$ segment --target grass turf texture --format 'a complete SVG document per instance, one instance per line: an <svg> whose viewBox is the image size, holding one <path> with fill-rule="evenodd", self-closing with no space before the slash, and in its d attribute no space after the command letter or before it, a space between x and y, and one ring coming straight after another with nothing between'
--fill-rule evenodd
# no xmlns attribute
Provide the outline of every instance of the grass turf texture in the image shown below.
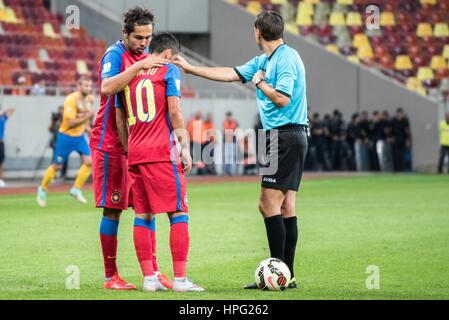
<svg viewBox="0 0 449 320"><path fill-rule="evenodd" d="M252 281L257 263L269 256L263 221L257 211L259 185L254 183L231 183L216 185L193 185L189 187L191 248L189 258L189 277L207 289L205 293L145 293L141 291L142 278L132 242L133 213L129 211L123 214L119 229L118 265L121 274L125 279L138 285L138 292L115 292L102 290L103 268L98 233L101 212L91 207L93 200L91 193L87 193L89 205L80 205L66 193L49 193L46 209L37 208L34 195L0 196L0 249L0 299L426 299L449 299L449 273L447 261L449 251L449 176L406 176L385 176L341 178L304 181L298 197L297 211L300 218L300 240L297 251L296 270L300 288L283 292L264 292L257 290L243 290L241 286ZM172 270L168 243L169 227L166 214L157 217L158 259L161 270L171 276ZM80 290L67 290L65 268L70 265L77 265L80 269ZM367 290L365 284L367 276L366 269L370 264L380 267L380 290Z"/></svg>

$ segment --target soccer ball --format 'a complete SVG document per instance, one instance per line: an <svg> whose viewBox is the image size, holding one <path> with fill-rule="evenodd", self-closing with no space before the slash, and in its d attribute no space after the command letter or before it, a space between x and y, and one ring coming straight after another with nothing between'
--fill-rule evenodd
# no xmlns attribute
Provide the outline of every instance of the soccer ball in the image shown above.
<svg viewBox="0 0 449 320"><path fill-rule="evenodd" d="M291 279L291 275L290 271L288 267L284 262L279 259L275 258L268 258L259 263L256 270L255 275L255 280L259 288L263 290L278 291L285 290L289 283Z"/></svg>

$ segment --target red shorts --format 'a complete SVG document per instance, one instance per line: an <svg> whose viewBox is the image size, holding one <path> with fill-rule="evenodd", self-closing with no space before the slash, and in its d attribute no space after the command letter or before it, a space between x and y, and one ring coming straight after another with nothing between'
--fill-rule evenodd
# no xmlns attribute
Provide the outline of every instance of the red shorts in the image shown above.
<svg viewBox="0 0 449 320"><path fill-rule="evenodd" d="M124 210L128 210L128 196L129 192L127 168L127 160L125 154L115 154L92 149L92 176L96 207L101 208L106 208Z"/></svg>
<svg viewBox="0 0 449 320"><path fill-rule="evenodd" d="M178 212L188 213L188 203L185 179L181 165L177 165L170 162L159 162L157 163L149 163L134 165L129 167L130 177L132 180L131 189L134 205L134 210L136 214L153 213L151 214Z"/></svg>

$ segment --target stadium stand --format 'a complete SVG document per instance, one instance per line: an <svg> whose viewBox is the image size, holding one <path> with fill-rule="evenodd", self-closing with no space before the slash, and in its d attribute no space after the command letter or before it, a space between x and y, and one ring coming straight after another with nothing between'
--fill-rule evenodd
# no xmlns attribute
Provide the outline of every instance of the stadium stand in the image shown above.
<svg viewBox="0 0 449 320"><path fill-rule="evenodd" d="M42 0L0 0L0 86L9 87L9 89L4 89L4 94L10 94L21 95L29 93L29 89L24 90L17 86L23 86L28 88L43 79L47 87L62 87L68 90L76 84L76 80L80 74L90 73L96 84L97 72L97 63L106 49L106 41L89 36L83 26L76 30L69 30L64 24L62 15L50 12L44 5ZM51 94L51 89L46 94Z"/></svg>
<svg viewBox="0 0 449 320"><path fill-rule="evenodd" d="M266 0L253 1L243 0L228 0L229 3L242 6L251 14L256 15L263 10L275 10L283 14L290 32L310 39L324 46L330 51L344 56L350 61L357 64L361 63L369 67L374 68L401 83L409 89L439 101L449 102L449 68L449 0L396 0L392 1L380 0ZM368 30L364 24L372 13L365 11L369 5L376 5L380 10L379 29Z"/></svg>

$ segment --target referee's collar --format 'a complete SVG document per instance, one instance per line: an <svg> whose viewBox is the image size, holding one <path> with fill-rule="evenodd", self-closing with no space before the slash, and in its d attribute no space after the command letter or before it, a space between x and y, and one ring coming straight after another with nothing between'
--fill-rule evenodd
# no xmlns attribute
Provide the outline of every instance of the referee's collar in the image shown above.
<svg viewBox="0 0 449 320"><path fill-rule="evenodd" d="M269 61L271 58L272 58L279 48L287 44L285 43L283 43L279 45L272 53L268 58Z"/></svg>

